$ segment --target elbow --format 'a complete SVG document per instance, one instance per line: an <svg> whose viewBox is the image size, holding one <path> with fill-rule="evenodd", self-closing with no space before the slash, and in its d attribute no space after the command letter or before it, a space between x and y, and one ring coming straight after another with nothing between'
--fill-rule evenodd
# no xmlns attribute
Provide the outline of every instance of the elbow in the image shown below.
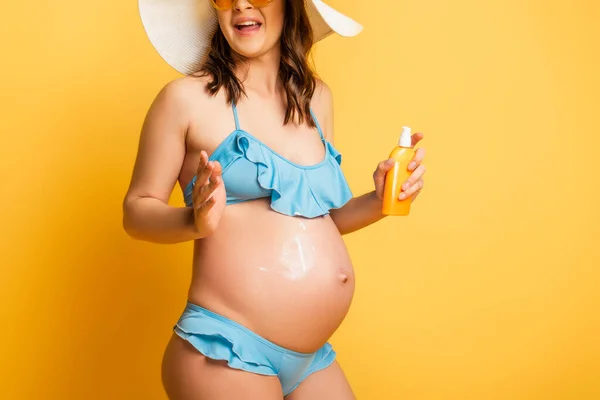
<svg viewBox="0 0 600 400"><path fill-rule="evenodd" d="M126 234L130 237L134 239L141 240L141 236L137 227L135 215L135 200L128 197L126 197L122 205L122 227Z"/></svg>
<svg viewBox="0 0 600 400"><path fill-rule="evenodd" d="M124 215L122 225L123 229L127 235L131 238L139 240L141 238L140 237L132 222L128 219L126 215Z"/></svg>

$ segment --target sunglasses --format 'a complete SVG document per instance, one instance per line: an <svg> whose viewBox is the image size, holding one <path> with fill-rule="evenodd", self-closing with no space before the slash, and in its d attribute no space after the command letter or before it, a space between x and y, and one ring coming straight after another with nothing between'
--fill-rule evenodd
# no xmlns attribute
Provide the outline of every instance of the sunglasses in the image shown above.
<svg viewBox="0 0 600 400"><path fill-rule="evenodd" d="M236 0L211 0L214 7L218 10L227 10L232 8ZM247 0L253 7L260 8L268 6L274 1L272 0Z"/></svg>

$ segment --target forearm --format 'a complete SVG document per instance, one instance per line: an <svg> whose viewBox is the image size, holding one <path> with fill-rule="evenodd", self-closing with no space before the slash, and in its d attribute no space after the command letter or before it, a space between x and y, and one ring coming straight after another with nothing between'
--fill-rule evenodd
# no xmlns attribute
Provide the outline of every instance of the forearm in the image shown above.
<svg viewBox="0 0 600 400"><path fill-rule="evenodd" d="M331 216L341 234L344 235L359 230L376 222L385 217L382 213L382 201L378 199L374 191L352 199L345 205L339 209L331 211Z"/></svg>
<svg viewBox="0 0 600 400"><path fill-rule="evenodd" d="M123 205L123 226L126 232L132 237L139 240L162 244L172 244L184 242L201 238L200 234L194 223L194 215L192 207L176 207L168 205L157 199L148 197L139 197L132 199L127 199Z"/></svg>

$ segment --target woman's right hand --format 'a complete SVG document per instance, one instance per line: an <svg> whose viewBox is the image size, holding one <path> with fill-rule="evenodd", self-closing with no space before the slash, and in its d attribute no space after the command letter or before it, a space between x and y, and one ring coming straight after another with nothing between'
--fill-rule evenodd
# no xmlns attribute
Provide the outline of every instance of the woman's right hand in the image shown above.
<svg viewBox="0 0 600 400"><path fill-rule="evenodd" d="M207 153L201 150L200 161L198 167L196 178L192 193L194 214L194 220L197 231L204 237L208 236L216 231L221 217L224 211L226 204L226 195L225 186L222 177L222 167L218 161L209 161Z"/></svg>

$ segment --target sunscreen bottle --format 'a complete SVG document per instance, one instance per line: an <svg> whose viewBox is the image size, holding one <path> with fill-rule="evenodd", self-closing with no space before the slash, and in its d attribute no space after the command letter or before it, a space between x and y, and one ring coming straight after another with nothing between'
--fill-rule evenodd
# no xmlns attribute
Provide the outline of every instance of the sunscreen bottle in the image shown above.
<svg viewBox="0 0 600 400"><path fill-rule="evenodd" d="M401 186L411 175L411 171L408 171L408 165L414 155L414 149L412 148L411 127L404 127L397 147L394 148L389 157L395 160L394 167L387 172L386 176L383 199L382 212L385 215L404 216L408 215L410 211L411 199L407 198L402 200L397 199L402 191Z"/></svg>

